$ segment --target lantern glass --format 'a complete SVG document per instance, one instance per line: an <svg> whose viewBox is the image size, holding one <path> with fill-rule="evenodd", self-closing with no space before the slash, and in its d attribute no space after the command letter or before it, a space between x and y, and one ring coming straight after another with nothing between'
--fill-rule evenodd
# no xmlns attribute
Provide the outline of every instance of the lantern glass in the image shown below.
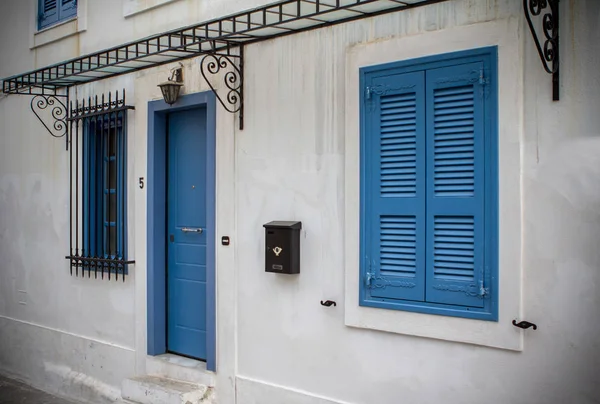
<svg viewBox="0 0 600 404"><path fill-rule="evenodd" d="M172 81L168 81L159 85L161 89L165 102L170 105L174 104L178 98L179 94L182 84Z"/></svg>

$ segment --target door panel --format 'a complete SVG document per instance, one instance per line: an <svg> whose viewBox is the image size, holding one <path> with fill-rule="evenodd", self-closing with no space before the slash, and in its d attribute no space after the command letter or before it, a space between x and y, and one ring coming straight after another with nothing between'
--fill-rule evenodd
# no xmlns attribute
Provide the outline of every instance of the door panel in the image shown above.
<svg viewBox="0 0 600 404"><path fill-rule="evenodd" d="M206 233L206 208L207 204L206 179L206 109L194 109L170 114L168 128L168 222L167 226L168 262L167 274L168 300L168 326L167 341L168 351L201 359L206 359Z"/></svg>

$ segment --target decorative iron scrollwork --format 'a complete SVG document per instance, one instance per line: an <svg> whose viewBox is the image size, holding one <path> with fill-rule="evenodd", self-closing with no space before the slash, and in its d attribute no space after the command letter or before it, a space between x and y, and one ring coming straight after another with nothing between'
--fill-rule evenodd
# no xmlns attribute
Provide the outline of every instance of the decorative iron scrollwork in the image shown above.
<svg viewBox="0 0 600 404"><path fill-rule="evenodd" d="M240 129L243 129L243 55L240 49L240 56L215 54L210 54L204 57L200 63L201 74L221 104L228 112L233 113L240 112ZM231 67L233 68L224 74L223 81L225 85L227 93L224 99L218 94L217 89L213 85L207 76L213 76L219 74L222 70L226 70ZM234 62L234 58L239 59L239 65Z"/></svg>
<svg viewBox="0 0 600 404"><path fill-rule="evenodd" d="M553 100L559 100L559 0L523 0L524 13L545 71L553 75ZM543 45L534 26L532 18L540 16L543 13L542 17Z"/></svg>
<svg viewBox="0 0 600 404"><path fill-rule="evenodd" d="M68 116L68 110L66 104L61 101L56 95L35 95L32 99L30 105L33 112L38 119L44 126L51 136L57 138L66 137L68 130L67 120ZM50 116L52 122L45 122L49 120L42 112L48 109L52 110Z"/></svg>

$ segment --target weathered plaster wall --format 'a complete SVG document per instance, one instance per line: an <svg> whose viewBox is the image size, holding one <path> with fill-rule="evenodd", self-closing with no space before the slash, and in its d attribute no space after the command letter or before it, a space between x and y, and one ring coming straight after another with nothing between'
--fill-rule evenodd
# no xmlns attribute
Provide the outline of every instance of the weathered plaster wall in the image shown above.
<svg viewBox="0 0 600 404"><path fill-rule="evenodd" d="M107 398L120 397L118 387L121 380L134 372L134 285L135 275L127 282L111 282L70 276L68 263L64 258L69 250L68 206L69 194L68 154L64 139L53 139L35 118L29 107L29 97L11 97L0 100L0 121L2 125L0 141L0 255L0 342L0 371L5 371L55 392L67 395L72 394L88 399L101 395ZM129 80L121 78L115 85L126 88ZM105 91L103 84L96 84L98 91Z"/></svg>
<svg viewBox="0 0 600 404"><path fill-rule="evenodd" d="M600 139L600 54L594 50L600 40L600 4L595 0L565 0L561 1L562 100L551 102L550 77L544 73L521 15L521 0L454 0L422 9L305 33L250 46L246 50L246 110L244 131L237 131L235 117L217 109L217 236L232 236L232 247L217 247L218 361L217 390L222 403L259 404L367 404L451 402L534 403L600 403L596 376L600 371L600 327L595 320L600 302L600 255L596 246L600 238ZM525 333L520 350L515 351L347 326L347 311L352 308L345 289L355 253L348 244L353 225L348 213L349 160L353 135L348 101L357 94L347 85L353 52L376 45L397 44L403 57L446 51L465 46L449 37L460 30L469 30L479 45L493 24L504 28L497 40L513 58L504 62L515 73L512 96L501 100L500 110L510 122L504 163L507 168L508 205L501 203L500 219L519 224L518 229L505 237L520 240L502 259L517 289L506 294L523 317L540 325L539 331ZM87 399L118 398L121 379L145 371L146 292L145 287L146 193L135 186L139 177L146 176L147 101L161 97L155 85L166 78L169 66L80 87L78 96L125 88L136 109L129 122L129 245L136 264L126 282L110 283L69 276L65 255L68 245L68 161L62 140L52 139L31 114L27 97L0 98L0 372L9 372L48 390ZM0 77L30 69L168 29L257 5L260 1L175 1L124 19L125 2L87 0L87 30L44 46L29 50L30 25L19 22L32 14L34 1L1 3L0 13L15 15L0 26ZM295 278L263 273L263 223L276 219L303 220L302 274ZM208 90L198 74L197 59L185 62L186 93ZM477 339L477 326L464 330L451 324L449 334ZM326 309L318 305L320 299L336 299L338 307ZM502 322L502 333L521 333ZM448 33L448 39L434 35L442 29Z"/></svg>
<svg viewBox="0 0 600 404"><path fill-rule="evenodd" d="M239 403L390 403L470 402L515 403L591 403L600 401L600 391L594 381L600 368L599 325L591 321L599 307L600 258L598 254L600 193L595 185L600 165L599 87L598 56L593 50L599 38L600 3L561 1L562 101L552 103L550 76L544 73L521 13L521 1L454 1L422 9L262 43L247 49L247 66L254 74L247 85L247 129L237 135L238 320L239 370ZM501 323L493 324L404 313L378 313L373 308L361 317L347 315L357 303L357 244L347 243L355 230L358 210L348 198L348 187L358 187L350 167L357 167L356 130L357 110L346 110L358 96L358 87L349 85L346 77L357 78L348 68L357 68L354 53L368 54L359 61L368 64L451 51L496 43L500 46L500 188L500 219ZM263 273L262 224L274 219L303 220L302 275L292 278ZM513 317L537 322L540 329L522 334L509 323ZM346 327L349 317L353 325L400 330L401 335ZM517 352L438 339L473 341L482 345L504 346ZM337 300L339 307L326 309L318 304L321 299ZM414 333L439 339L414 337Z"/></svg>

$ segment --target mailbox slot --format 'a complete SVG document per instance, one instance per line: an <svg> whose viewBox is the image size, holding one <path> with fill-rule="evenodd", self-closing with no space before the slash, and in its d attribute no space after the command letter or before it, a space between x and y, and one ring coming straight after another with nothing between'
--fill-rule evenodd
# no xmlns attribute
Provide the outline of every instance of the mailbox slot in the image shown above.
<svg viewBox="0 0 600 404"><path fill-rule="evenodd" d="M268 272L286 274L298 274L300 271L300 238L301 222L293 221L273 221L263 225L265 228L265 244L266 248L265 255L265 271Z"/></svg>

